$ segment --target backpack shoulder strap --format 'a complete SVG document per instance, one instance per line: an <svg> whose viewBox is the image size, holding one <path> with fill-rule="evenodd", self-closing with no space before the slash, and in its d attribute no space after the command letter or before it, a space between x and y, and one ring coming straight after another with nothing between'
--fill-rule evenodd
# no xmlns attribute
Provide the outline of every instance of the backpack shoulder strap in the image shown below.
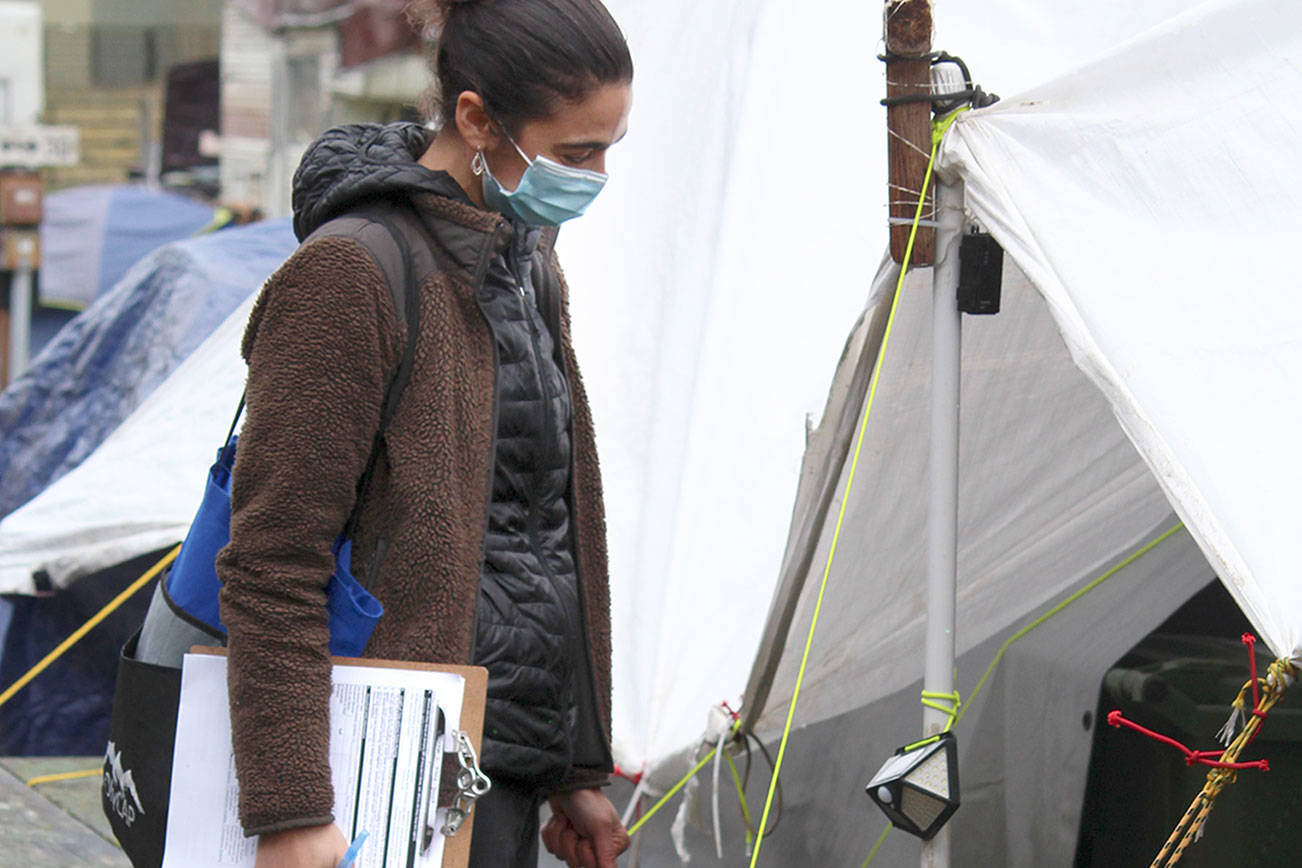
<svg viewBox="0 0 1302 868"><path fill-rule="evenodd" d="M431 251L428 235L420 219L406 203L380 200L366 204L324 224L311 234L303 243L318 237L352 237L366 248L385 277L396 315L401 318L406 336L403 356L384 399L379 434L383 433L397 408L398 402L410 378L420 326L419 290L437 264Z"/></svg>
<svg viewBox="0 0 1302 868"><path fill-rule="evenodd" d="M351 237L363 245L371 255L385 278L393 302L395 313L403 322L405 334L404 353L383 400L380 420L365 470L358 483L356 503L345 527L345 536L350 539L356 530L362 504L376 466L385 432L397 409L400 398L411 377L420 325L419 291L429 274L437 268L427 231L418 215L406 203L380 200L365 205L327 222L312 233L303 243L318 237Z"/></svg>

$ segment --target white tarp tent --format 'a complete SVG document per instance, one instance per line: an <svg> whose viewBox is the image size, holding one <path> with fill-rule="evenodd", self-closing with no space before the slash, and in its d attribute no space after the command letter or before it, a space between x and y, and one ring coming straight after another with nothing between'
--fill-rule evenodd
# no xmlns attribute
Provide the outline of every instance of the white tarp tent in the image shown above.
<svg viewBox="0 0 1302 868"><path fill-rule="evenodd" d="M969 211L994 233L1018 268L1042 294L1072 354L1122 424L1107 431L1085 416L1086 394L1039 395L1028 385L1026 406L1000 409L1000 419L963 418L963 444L990 441L985 449L961 452L959 647L969 649L1073 586L1108 556L1147 536L1173 507L1276 655L1297 658L1302 651L1302 541L1294 530L1288 494L1302 483L1302 454L1290 444L1302 418L1302 307L1287 269L1274 254L1292 224L1291 203L1302 197L1302 180L1276 172L1278 143L1297 140L1299 121L1270 107L1302 100L1302 7L1258 0L1211 4L1063 78L958 120L942 148L940 166L967 182ZM846 518L846 528L872 529L873 545L858 564L847 554L834 573L816 646L832 649L809 670L800 719L808 723L906 685L921 671L925 513L901 507L902 492L926 485L925 442L887 468L870 467ZM865 455L881 455L927 407L928 371L893 372L887 356L882 408L869 426ZM787 647L765 718L784 715L800 648ZM826 526L794 620L807 626L831 534ZM1072 525L1070 547L1041 524L1043 515L1061 512L1065 502L1097 519ZM985 365L965 366L965 413L980 413ZM1010 328L1004 316L965 319L965 354L988 331ZM854 605L863 588L839 583L872 568L873 600ZM870 307L885 305L895 283L882 279ZM1047 358L1023 376L1051 379ZM914 666L901 671L898 661L908 647L918 656ZM1102 547L1091 550L1083 534L1096 534ZM1036 429L1032 409L1049 415ZM1005 426L995 438L986 426Z"/></svg>
<svg viewBox="0 0 1302 868"><path fill-rule="evenodd" d="M970 211L990 229L1047 300L1077 363L1108 398L1119 420L1218 573L1277 657L1302 657L1302 548L1292 496L1302 483L1302 453L1296 442L1302 423L1302 303L1287 255L1299 227L1295 204L1302 200L1302 178L1287 168L1299 151L1302 121L1284 106L1302 105L1302 8L1293 2L1216 2L1172 22L1122 51L956 124L940 164L965 180Z"/></svg>
<svg viewBox="0 0 1302 868"><path fill-rule="evenodd" d="M1003 638L1184 522L1190 530L1173 534L1009 656L994 697L987 691L960 732L975 802L959 813L953 834L957 864L1070 865L1078 832L1090 723L1081 729L1081 711L1092 712L1102 672L1212 576L1219 576L1276 656L1302 656L1302 553L1287 497L1302 481L1302 458L1291 443L1302 416L1302 322L1286 252L1302 181L1277 167L1297 153L1299 121L1278 106L1302 104L1302 8L1266 0L1208 3L1070 74L958 120L941 150L940 171L967 184L967 208L1007 249L1005 310L998 317L965 319L959 525L958 686L969 691ZM775 842L765 864L858 863L873 841L854 820L867 808L842 804L893 747L918 731L925 597L926 416L929 408L929 271L907 283L893 341L880 358L884 372L800 699L785 785L786 813L804 834ZM781 582L748 693L761 737L774 738L785 718L848 470L837 434L860 415L864 383L855 367L878 360L882 317L895 283L885 274L851 340L821 428L811 437ZM916 844L889 845L878 865L917 864ZM850 773L823 754L833 749L856 757Z"/></svg>

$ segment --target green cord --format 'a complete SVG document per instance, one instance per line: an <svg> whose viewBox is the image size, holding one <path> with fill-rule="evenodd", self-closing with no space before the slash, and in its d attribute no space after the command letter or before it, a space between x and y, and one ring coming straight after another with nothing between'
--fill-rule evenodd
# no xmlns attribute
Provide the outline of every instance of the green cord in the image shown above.
<svg viewBox="0 0 1302 868"><path fill-rule="evenodd" d="M846 512L882 368L882 364L892 331L934 168L936 155L943 135L958 114L933 125L932 146L889 315L871 380L862 421L825 568L790 704L759 827L762 831L766 826L791 730L798 699L809 658L814 636ZM757 840L749 865L755 868L764 838L762 834Z"/></svg>
<svg viewBox="0 0 1302 868"><path fill-rule="evenodd" d="M719 748L715 747L708 752L696 765L640 818L634 824L628 828L627 833L631 837L681 789L713 758Z"/></svg>
<svg viewBox="0 0 1302 868"><path fill-rule="evenodd" d="M893 826L888 824L884 829L861 866L861 868L866 868L871 862L886 839Z"/></svg>
<svg viewBox="0 0 1302 868"><path fill-rule="evenodd" d="M1178 522L1174 526L1118 564L1089 583L1055 606L1043 615L1018 631L1005 641L977 683L969 698L968 703L958 711L955 722L961 721L967 710L971 708L976 698L1010 646L1058 614L1070 605L1151 551L1176 533L1184 528L1183 523Z"/></svg>

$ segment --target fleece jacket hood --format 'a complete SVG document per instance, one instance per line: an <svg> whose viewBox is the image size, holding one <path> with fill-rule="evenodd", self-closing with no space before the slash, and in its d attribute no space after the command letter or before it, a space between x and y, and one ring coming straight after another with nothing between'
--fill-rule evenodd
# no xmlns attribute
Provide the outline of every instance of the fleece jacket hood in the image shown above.
<svg viewBox="0 0 1302 868"><path fill-rule="evenodd" d="M350 124L333 128L316 141L304 155L294 176L292 198L294 231L299 241L303 241L318 227L362 202L398 194L407 197L420 193L433 193L474 207L457 182L447 173L428 169L417 162L429 145L434 132L414 123Z"/></svg>

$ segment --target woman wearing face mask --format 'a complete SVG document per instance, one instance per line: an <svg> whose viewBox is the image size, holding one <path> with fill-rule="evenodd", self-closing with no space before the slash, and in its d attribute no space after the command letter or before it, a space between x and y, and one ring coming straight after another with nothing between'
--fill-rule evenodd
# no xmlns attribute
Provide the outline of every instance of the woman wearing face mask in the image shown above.
<svg viewBox="0 0 1302 868"><path fill-rule="evenodd" d="M599 0L431 0L416 12L440 29L434 68L441 92L434 134L417 125L353 126L331 130L309 150L294 180L294 226L304 244L264 287L246 333L247 412L233 478L231 542L218 558L222 619L229 633L231 717L244 832L259 837L257 868L335 868L349 843L333 823L329 761L327 629L321 594L335 561L331 546L361 498L352 541L352 570L386 608L364 653L380 658L484 664L490 675L482 763L494 786L476 805L470 864L478 868L536 866L540 803L549 800L553 814L540 835L548 849L572 866L611 868L629 840L602 789L611 774L609 600L601 491L590 414L570 343L565 287L553 249L557 224L582 213L604 184L605 154L625 133L631 102L632 65L623 36ZM318 228L360 208L413 209L425 230L437 265L421 287L410 375L381 438L376 436L386 391L404 357L405 327L384 275L358 233L374 232L364 219L352 235ZM356 490L376 443L375 473L360 496Z"/></svg>

